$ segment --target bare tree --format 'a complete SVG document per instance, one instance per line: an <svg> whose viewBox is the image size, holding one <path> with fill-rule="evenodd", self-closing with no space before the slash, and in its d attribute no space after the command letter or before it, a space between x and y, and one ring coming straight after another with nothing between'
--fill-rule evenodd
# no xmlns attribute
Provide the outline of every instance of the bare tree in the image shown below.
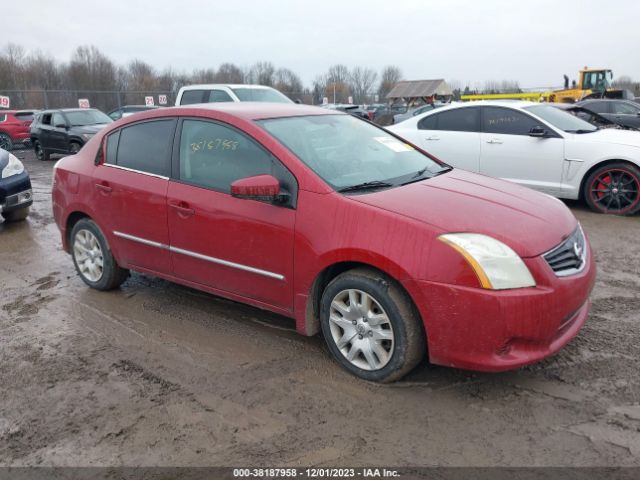
<svg viewBox="0 0 640 480"><path fill-rule="evenodd" d="M250 70L250 81L257 84L269 86L273 86L274 82L275 68L273 64L269 62L260 61L253 65Z"/></svg>
<svg viewBox="0 0 640 480"><path fill-rule="evenodd" d="M386 96L396 84L401 80L402 76L401 70L396 66L387 66L382 70L379 88L378 89L379 100L385 102Z"/></svg>
<svg viewBox="0 0 640 480"><path fill-rule="evenodd" d="M237 66L231 63L223 63L219 68L215 79L217 83L221 83L242 84L245 80L245 76L242 70Z"/></svg>
<svg viewBox="0 0 640 480"><path fill-rule="evenodd" d="M274 82L273 86L280 91L294 100L300 99L303 94L303 87L302 82L298 75L286 68L279 68L274 75Z"/></svg>
<svg viewBox="0 0 640 480"><path fill-rule="evenodd" d="M377 73L373 70L367 67L358 66L353 68L350 78L351 80L351 90L353 94L355 103L369 103L369 97L373 90L373 87L377 79Z"/></svg>

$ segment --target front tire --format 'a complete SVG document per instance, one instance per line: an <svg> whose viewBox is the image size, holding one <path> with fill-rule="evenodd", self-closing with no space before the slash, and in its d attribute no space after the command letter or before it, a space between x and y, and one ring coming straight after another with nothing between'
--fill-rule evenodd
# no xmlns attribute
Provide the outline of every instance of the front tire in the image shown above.
<svg viewBox="0 0 640 480"><path fill-rule="evenodd" d="M84 282L89 286L98 290L110 290L118 287L128 278L129 270L119 267L110 250L104 235L96 223L86 218L78 221L71 230L70 241L71 253L76 270Z"/></svg>
<svg viewBox="0 0 640 480"><path fill-rule="evenodd" d="M583 194L586 202L591 209L599 213L623 215L631 215L640 210L640 169L627 163L621 162L616 162L602 166L591 173L584 183Z"/></svg>
<svg viewBox="0 0 640 480"><path fill-rule="evenodd" d="M329 283L322 295L320 317L323 334L329 349L340 365L353 374L365 380L385 383L400 379L417 365L423 358L425 351L425 337L419 316L411 301L400 287L391 279L376 271L364 268L358 268L341 274Z"/></svg>
<svg viewBox="0 0 640 480"><path fill-rule="evenodd" d="M10 211L5 212L1 213L6 222L12 222L21 221L26 219L29 213L30 207L27 206L22 208Z"/></svg>

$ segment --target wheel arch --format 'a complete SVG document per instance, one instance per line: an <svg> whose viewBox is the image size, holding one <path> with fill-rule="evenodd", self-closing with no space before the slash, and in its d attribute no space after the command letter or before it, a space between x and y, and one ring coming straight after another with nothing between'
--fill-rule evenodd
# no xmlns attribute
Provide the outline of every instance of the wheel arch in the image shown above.
<svg viewBox="0 0 640 480"><path fill-rule="evenodd" d="M420 320L420 324L424 334L424 325L418 308L415 301L409 292L402 283L396 276L381 268L373 264L362 261L337 261L324 267L316 276L310 287L308 294L304 319L304 324L303 333L310 336L314 335L320 332L320 306L323 292L332 280L344 272L359 268L367 269L383 275L393 281L407 298L414 309L416 314Z"/></svg>
<svg viewBox="0 0 640 480"><path fill-rule="evenodd" d="M68 215L64 223L65 227L65 231L63 241L63 249L68 253L70 253L70 238L71 232L76 223L80 220L84 218L92 219L90 215L83 211L75 210Z"/></svg>
<svg viewBox="0 0 640 480"><path fill-rule="evenodd" d="M579 198L581 201L585 201L584 192L584 187L587 180L594 171L604 166L615 163L625 163L632 166L637 169L640 169L640 165L630 160L626 159L618 158L603 160L591 166L585 173L582 177L580 183L579 194Z"/></svg>

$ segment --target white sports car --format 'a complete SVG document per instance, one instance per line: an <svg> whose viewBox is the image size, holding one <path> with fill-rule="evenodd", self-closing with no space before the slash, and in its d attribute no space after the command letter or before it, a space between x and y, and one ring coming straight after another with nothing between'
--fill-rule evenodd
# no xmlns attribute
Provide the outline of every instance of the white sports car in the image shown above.
<svg viewBox="0 0 640 480"><path fill-rule="evenodd" d="M626 215L640 211L640 132L614 129L599 129L588 123L548 104L516 101L482 101L439 108L386 128L453 166L515 182L554 196L567 199L583 199L596 212Z"/></svg>

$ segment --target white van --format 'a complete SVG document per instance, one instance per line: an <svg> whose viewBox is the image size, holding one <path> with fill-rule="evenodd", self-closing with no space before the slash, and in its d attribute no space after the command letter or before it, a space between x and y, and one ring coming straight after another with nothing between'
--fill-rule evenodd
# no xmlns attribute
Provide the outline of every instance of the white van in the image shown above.
<svg viewBox="0 0 640 480"><path fill-rule="evenodd" d="M227 102L243 102L247 101L258 102L294 103L290 99L280 92L270 87L261 85L225 84L206 84L202 85L191 85L180 88L176 100L175 106L204 103Z"/></svg>

